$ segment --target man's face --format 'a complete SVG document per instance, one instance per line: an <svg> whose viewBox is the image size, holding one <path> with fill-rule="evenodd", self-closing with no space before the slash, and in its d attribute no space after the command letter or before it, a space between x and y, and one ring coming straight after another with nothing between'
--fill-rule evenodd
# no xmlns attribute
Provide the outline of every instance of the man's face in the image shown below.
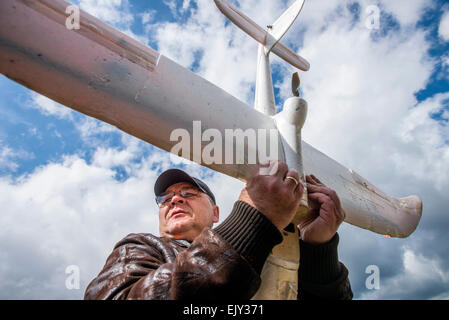
<svg viewBox="0 0 449 320"><path fill-rule="evenodd" d="M205 227L211 227L213 223L218 222L219 216L219 211L217 206L212 204L209 198L205 193L201 192L191 184L187 182L181 182L171 186L166 189L165 193L175 192L175 194L168 203L162 204L159 210L159 229L160 235L170 238L192 241L198 236ZM180 195L181 190L190 190L199 195L185 198Z"/></svg>

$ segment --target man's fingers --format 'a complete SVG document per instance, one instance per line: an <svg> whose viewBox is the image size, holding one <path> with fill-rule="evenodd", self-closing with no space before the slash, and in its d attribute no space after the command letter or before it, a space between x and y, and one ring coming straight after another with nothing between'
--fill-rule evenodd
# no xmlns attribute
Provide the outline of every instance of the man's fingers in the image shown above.
<svg viewBox="0 0 449 320"><path fill-rule="evenodd" d="M321 205L325 203L333 202L332 201L332 199L328 196L326 194L320 193L309 193L308 196L309 199L316 201Z"/></svg>
<svg viewBox="0 0 449 320"><path fill-rule="evenodd" d="M329 197L334 201L336 206L340 209L341 205L339 198L337 194L334 190L329 188L322 183L317 177L312 174L307 176L306 177L308 192L313 193L317 192L325 194Z"/></svg>
<svg viewBox="0 0 449 320"><path fill-rule="evenodd" d="M330 210L335 213L335 217L340 221L340 224L346 217L346 215L344 211L332 198L325 194L321 193L309 193L308 196L312 201L314 201L318 202L322 209L323 208L327 208L327 210Z"/></svg>
<svg viewBox="0 0 449 320"><path fill-rule="evenodd" d="M317 177L312 174L313 175L311 175L314 180L319 184L325 185L317 178Z"/></svg>
<svg viewBox="0 0 449 320"><path fill-rule="evenodd" d="M342 221L341 213L339 209L337 208L335 203L331 198L324 194L318 193L314 193L316 194L310 194L308 198L317 201L320 205L320 215L325 212L328 214L324 214L329 218L331 218L336 220L337 221Z"/></svg>
<svg viewBox="0 0 449 320"><path fill-rule="evenodd" d="M306 177L306 181L309 183L316 185L325 185L323 184L322 184L320 180L312 174L311 175L307 175Z"/></svg>
<svg viewBox="0 0 449 320"><path fill-rule="evenodd" d="M313 179L311 175L306 175L306 182L309 184L316 184L315 180Z"/></svg>
<svg viewBox="0 0 449 320"><path fill-rule="evenodd" d="M327 187L323 186L317 186L312 184L308 184L307 186L309 194L317 193L321 193L326 195L330 198L335 202L336 206L340 207L341 205L339 198L336 192L333 190Z"/></svg>
<svg viewBox="0 0 449 320"><path fill-rule="evenodd" d="M276 176L283 179L288 171L288 167L286 163L282 161L276 160L268 160L264 161L261 161L258 166L258 171L256 170L254 175L257 176L257 175L268 176Z"/></svg>
<svg viewBox="0 0 449 320"><path fill-rule="evenodd" d="M286 176L288 171L288 167L286 163L281 161L277 161L276 163L277 171L275 173L277 176L282 178L283 180L285 176Z"/></svg>

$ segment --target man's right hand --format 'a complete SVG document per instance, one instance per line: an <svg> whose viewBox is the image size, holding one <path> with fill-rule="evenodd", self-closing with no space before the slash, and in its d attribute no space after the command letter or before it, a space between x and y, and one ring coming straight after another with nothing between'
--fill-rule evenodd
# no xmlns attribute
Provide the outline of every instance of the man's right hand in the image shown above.
<svg viewBox="0 0 449 320"><path fill-rule="evenodd" d="M251 175L242 191L240 195L239 200L243 201L254 207L264 215L280 230L284 229L292 220L295 215L304 190L302 183L296 170L289 170L286 162L276 161L272 161L260 165L259 169ZM278 170L267 170L269 169L276 168ZM269 174L261 174L273 171Z"/></svg>

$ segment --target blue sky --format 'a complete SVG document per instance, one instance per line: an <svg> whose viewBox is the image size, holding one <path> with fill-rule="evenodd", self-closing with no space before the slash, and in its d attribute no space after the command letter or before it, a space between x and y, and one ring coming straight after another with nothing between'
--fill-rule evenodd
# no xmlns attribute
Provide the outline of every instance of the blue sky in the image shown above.
<svg viewBox="0 0 449 320"><path fill-rule="evenodd" d="M449 5L443 1L403 0L381 1L308 1L295 24L286 36L285 43L311 62L311 71L301 74L303 96L309 102L309 113L302 137L315 147L363 176L389 194L400 197L415 194L420 195L424 203L423 217L417 230L407 239L391 239L345 224L340 227L340 258L348 267L356 299L449 299L449 237L446 231L449 226L449 202L446 197L449 179ZM107 125L56 103L2 76L0 80L0 219L0 299L81 299L88 283L100 270L115 243L129 232L157 232L156 208L152 196L152 187L158 173L174 165L167 153ZM254 99L256 43L224 19L210 0L184 1L81 0L73 2L83 9L209 80L251 106ZM219 194L217 198L222 212L220 221L226 217L242 186L241 182L189 163L185 169L205 179ZM291 1L243 0L233 2L262 26L272 23ZM272 60L273 79L278 109L288 95L292 68L275 56ZM80 266L81 289L67 290L65 268L70 265ZM380 290L370 290L365 286L366 266L377 265L380 271ZM366 8L372 4L380 9L379 29L366 28Z"/></svg>

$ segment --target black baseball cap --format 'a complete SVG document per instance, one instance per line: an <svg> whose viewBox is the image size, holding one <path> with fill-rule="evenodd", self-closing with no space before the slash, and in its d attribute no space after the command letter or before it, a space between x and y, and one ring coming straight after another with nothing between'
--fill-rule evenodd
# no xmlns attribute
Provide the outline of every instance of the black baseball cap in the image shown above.
<svg viewBox="0 0 449 320"><path fill-rule="evenodd" d="M177 183L182 182L186 182L190 183L195 186L203 192L207 194L212 200L215 205L216 203L215 197L208 186L201 180L191 176L182 170L178 169L170 169L163 172L157 179L155 183L154 190L156 198L157 197L164 192L165 192L168 187Z"/></svg>

